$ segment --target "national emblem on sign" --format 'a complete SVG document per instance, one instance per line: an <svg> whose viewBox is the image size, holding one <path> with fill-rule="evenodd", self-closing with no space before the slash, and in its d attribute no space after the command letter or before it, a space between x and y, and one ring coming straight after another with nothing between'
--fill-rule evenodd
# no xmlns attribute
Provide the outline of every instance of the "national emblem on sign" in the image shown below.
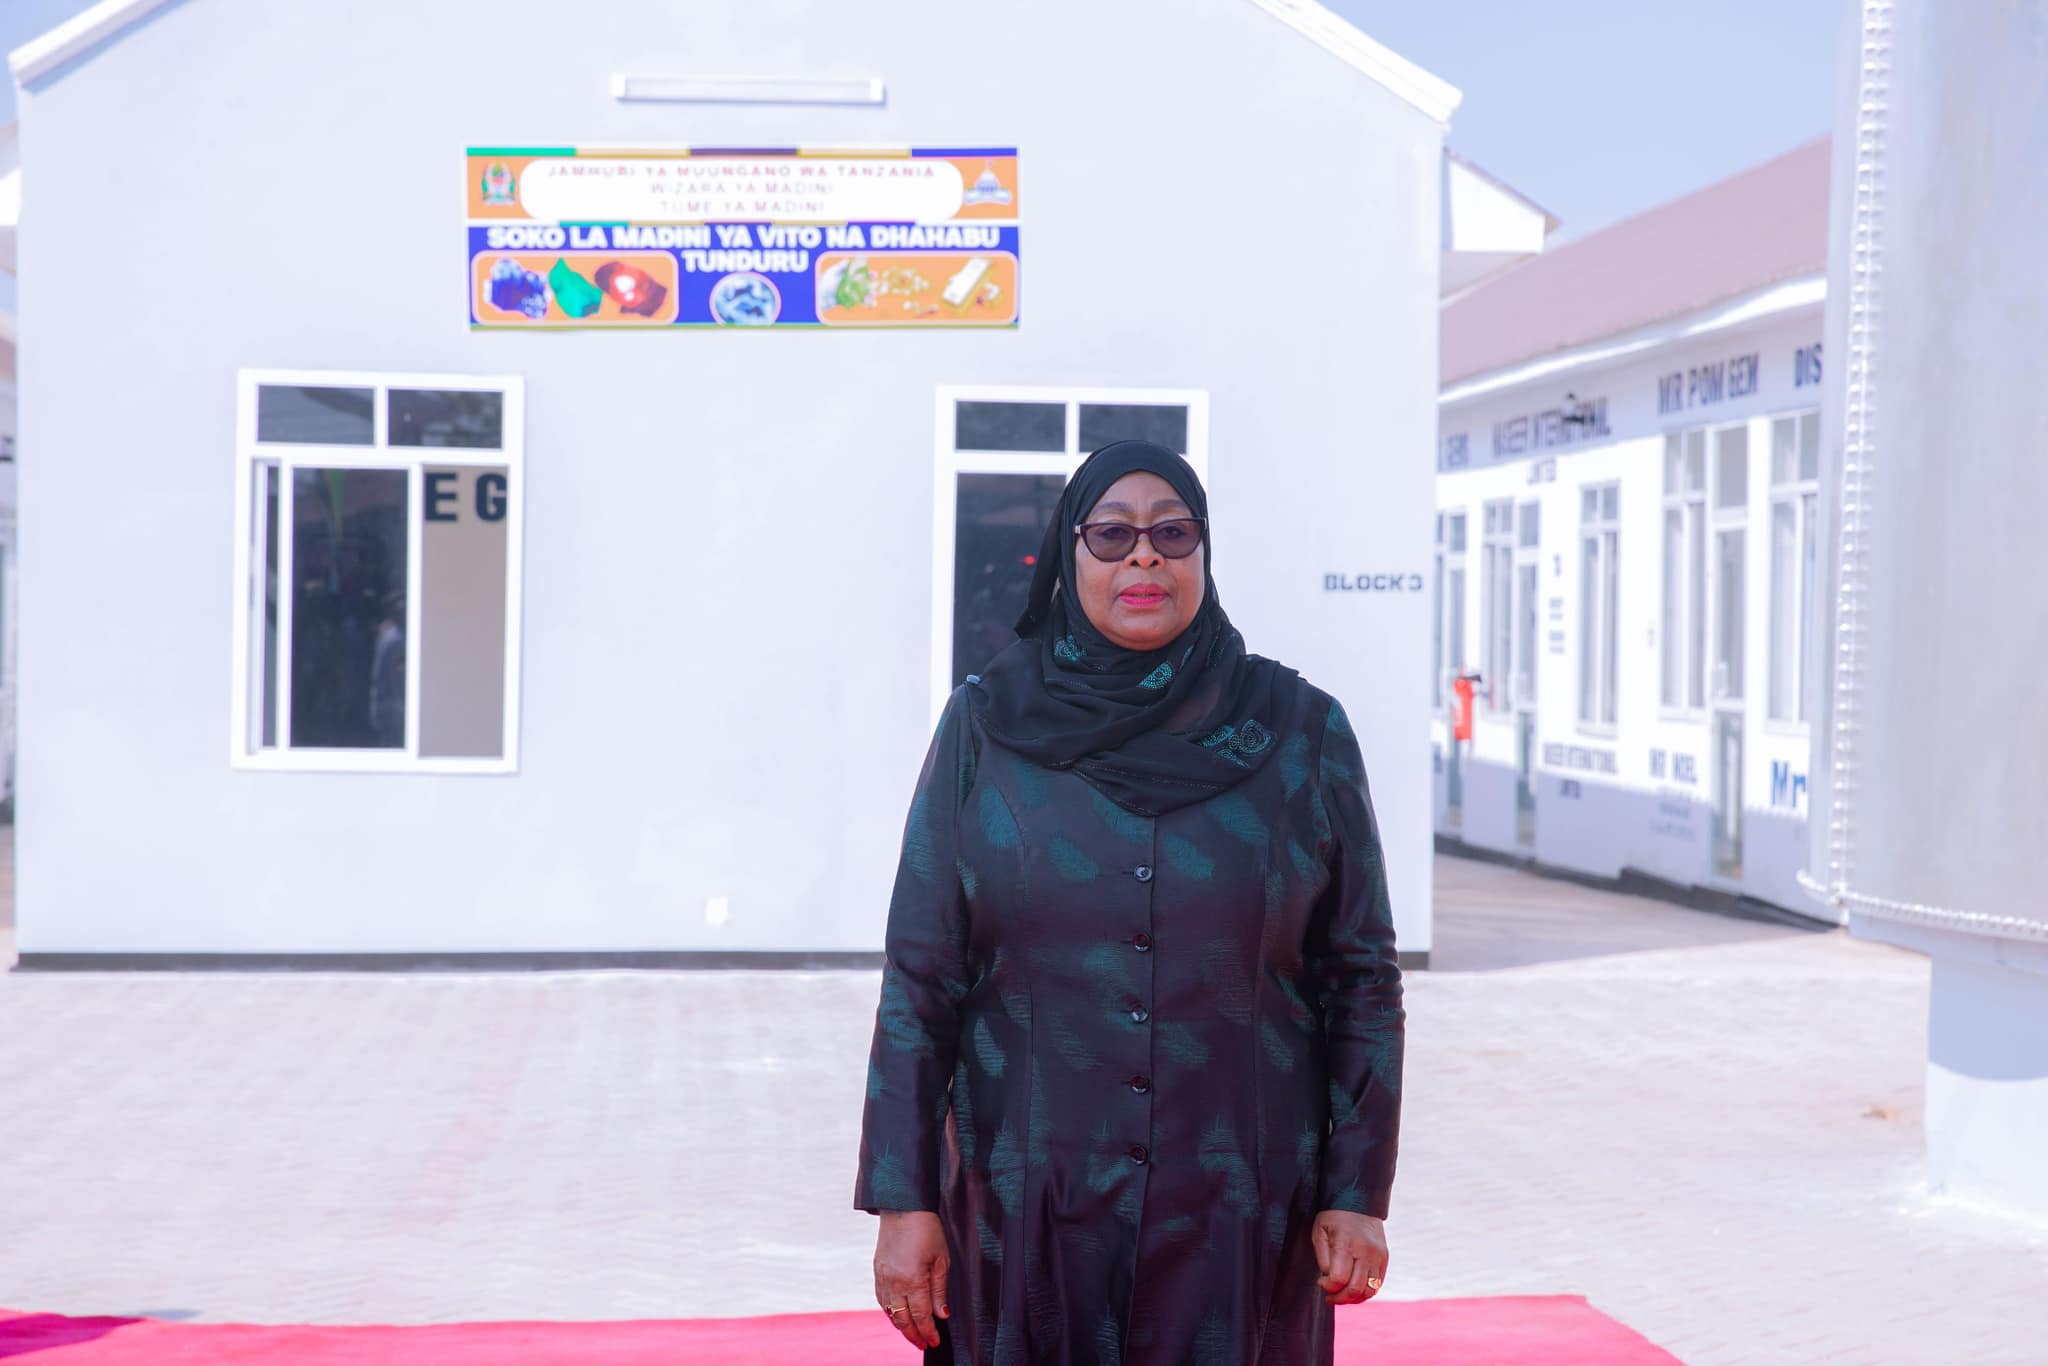
<svg viewBox="0 0 2048 1366"><path fill-rule="evenodd" d="M480 186L482 204L507 206L516 203L516 180L508 166L501 162L496 162L487 168L481 179Z"/></svg>

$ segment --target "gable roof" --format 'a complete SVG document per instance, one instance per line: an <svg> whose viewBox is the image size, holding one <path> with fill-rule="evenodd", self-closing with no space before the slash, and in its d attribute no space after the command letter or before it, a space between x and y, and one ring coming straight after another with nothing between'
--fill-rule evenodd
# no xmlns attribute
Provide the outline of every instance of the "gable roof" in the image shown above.
<svg viewBox="0 0 2048 1366"><path fill-rule="evenodd" d="M1831 139L1824 136L1772 160L1535 257L1445 305L1441 315L1440 382L1446 385L1709 308L1775 284L1826 272Z"/></svg>
<svg viewBox="0 0 2048 1366"><path fill-rule="evenodd" d="M12 52L9 59L17 85L25 88L75 59L88 55L175 0L101 0Z"/></svg>
<svg viewBox="0 0 2048 1366"><path fill-rule="evenodd" d="M1447 126L1463 95L1452 85L1382 45L1315 0L1249 0L1252 4L1274 16L1371 78L1439 124Z"/></svg>
<svg viewBox="0 0 2048 1366"><path fill-rule="evenodd" d="M1403 99L1439 124L1446 125L1463 96L1456 88L1384 47L1315 0L1248 0L1252 4L1285 23ZM15 81L25 89L73 61L85 58L174 0L102 0L9 55Z"/></svg>

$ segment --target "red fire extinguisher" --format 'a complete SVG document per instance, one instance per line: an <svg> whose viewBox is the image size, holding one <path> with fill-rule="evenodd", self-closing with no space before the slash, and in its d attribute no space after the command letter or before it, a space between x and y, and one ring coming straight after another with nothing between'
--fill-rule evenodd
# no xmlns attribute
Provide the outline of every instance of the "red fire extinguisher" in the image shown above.
<svg viewBox="0 0 2048 1366"><path fill-rule="evenodd" d="M1471 741L1473 734L1473 718L1475 687L1484 679L1479 673L1466 673L1455 676L1452 683L1454 697L1453 722L1453 738L1457 741Z"/></svg>

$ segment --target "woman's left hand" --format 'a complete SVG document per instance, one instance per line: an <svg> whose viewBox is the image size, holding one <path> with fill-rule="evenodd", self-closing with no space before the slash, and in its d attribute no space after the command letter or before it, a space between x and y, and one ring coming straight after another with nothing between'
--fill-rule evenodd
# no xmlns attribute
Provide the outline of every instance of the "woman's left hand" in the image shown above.
<svg viewBox="0 0 2048 1366"><path fill-rule="evenodd" d="M1313 1222L1312 1243L1320 1272L1318 1287L1333 1306L1363 1302L1377 1293L1386 1274L1389 1258L1383 1220L1368 1215L1338 1210L1323 1210Z"/></svg>

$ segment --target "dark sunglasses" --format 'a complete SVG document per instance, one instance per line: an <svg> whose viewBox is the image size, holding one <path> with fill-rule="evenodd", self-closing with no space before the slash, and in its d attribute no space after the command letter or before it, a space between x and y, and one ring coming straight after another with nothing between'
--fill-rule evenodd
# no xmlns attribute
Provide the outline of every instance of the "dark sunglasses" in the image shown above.
<svg viewBox="0 0 2048 1366"><path fill-rule="evenodd" d="M1074 528L1091 554L1101 561L1120 561L1132 553L1141 534L1146 535L1157 553L1167 559L1182 559L1193 553L1203 543L1205 519L1189 517L1163 520L1148 527L1113 521L1079 524Z"/></svg>

